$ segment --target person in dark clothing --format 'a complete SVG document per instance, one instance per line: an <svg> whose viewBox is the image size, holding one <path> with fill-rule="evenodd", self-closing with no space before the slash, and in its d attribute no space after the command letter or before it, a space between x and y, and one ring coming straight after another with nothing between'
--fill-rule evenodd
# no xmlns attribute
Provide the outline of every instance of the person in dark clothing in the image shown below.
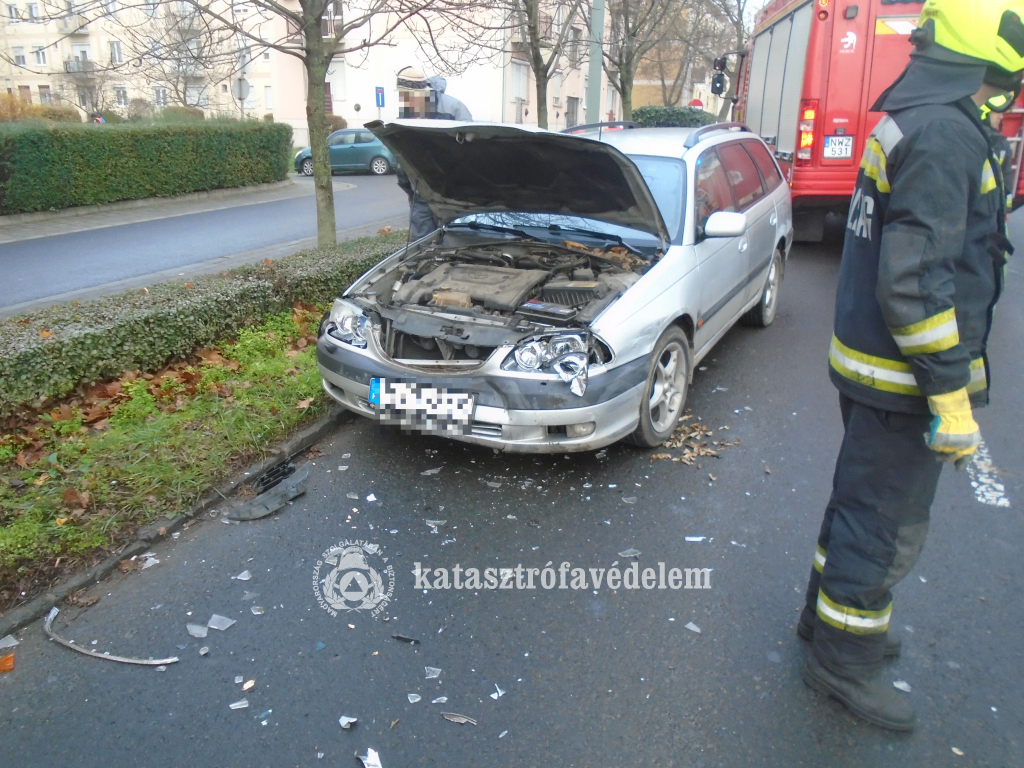
<svg viewBox="0 0 1024 768"><path fill-rule="evenodd" d="M849 213L838 285L828 373L838 391L845 433L836 464L831 495L819 533L798 635L813 642L803 679L810 687L836 698L858 717L893 730L912 730L916 718L907 698L882 677L883 658L899 654L899 642L888 633L893 606L891 588L910 572L924 545L942 460L963 467L979 446L981 437L971 409L987 404L990 378L986 349L994 307L1002 287L1002 267L1011 248L1006 236L1003 179L979 116L979 106L1000 93L1019 90L1024 62L1024 23L1010 0L927 0L911 41L916 45L907 68L871 108L886 113L867 140Z"/></svg>
<svg viewBox="0 0 1024 768"><path fill-rule="evenodd" d="M992 110L991 101L1003 102L1009 101L1009 97L997 97L997 99L988 101L981 109L981 119L986 128L993 157L999 162L1002 170L1007 211L1011 210L1013 206L1013 198L1015 193L1013 164L1014 156L1012 147L1006 136L1001 131L1003 113Z"/></svg>
<svg viewBox="0 0 1024 768"><path fill-rule="evenodd" d="M398 72L397 82L399 93L399 119L438 119L472 121L472 115L462 102L446 94L446 79L439 76L427 78L419 71L409 66ZM417 240L438 229L438 223L426 203L415 190L407 174L400 166L396 168L397 183L408 196L410 207L410 240Z"/></svg>

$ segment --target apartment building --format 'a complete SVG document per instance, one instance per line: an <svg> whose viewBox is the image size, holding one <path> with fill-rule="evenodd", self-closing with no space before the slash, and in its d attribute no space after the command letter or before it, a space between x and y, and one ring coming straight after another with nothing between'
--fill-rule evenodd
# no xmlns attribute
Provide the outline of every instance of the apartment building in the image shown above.
<svg viewBox="0 0 1024 768"><path fill-rule="evenodd" d="M236 116L262 120L265 116L293 125L296 145L308 143L305 70L299 58L277 49L264 49L244 37L204 39L201 23L190 23L191 4L174 0L118 6L118 0L104 0L102 18L77 13L71 0L62 14L54 15L53 5L23 0L0 0L0 75L5 91L33 104L71 104L85 117L106 110L125 116L174 105L197 107L209 116ZM412 31L399 27L384 45L335 59L327 75L326 109L353 125L398 117L397 71L412 65L431 76L439 70ZM446 75L448 93L466 103L476 120L537 125L536 83L521 38L506 32L504 43L461 73ZM548 126L551 130L622 116L616 93L602 73L600 115L586 114L588 51L586 30L579 23L566 31L570 41L548 86ZM251 5L225 3L225 8L246 20L247 12L266 40L286 40L289 34L281 17L258 19ZM542 15L542 37L557 36L561 22L554 4L550 15ZM325 36L333 36L333 17L329 10L323 26Z"/></svg>

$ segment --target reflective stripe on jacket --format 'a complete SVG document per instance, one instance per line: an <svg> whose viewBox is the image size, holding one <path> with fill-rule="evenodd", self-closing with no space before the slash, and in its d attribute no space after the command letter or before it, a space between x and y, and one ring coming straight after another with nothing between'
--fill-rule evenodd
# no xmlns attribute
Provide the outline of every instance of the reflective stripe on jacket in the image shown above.
<svg viewBox="0 0 1024 768"><path fill-rule="evenodd" d="M929 413L925 397L967 387L975 407L987 403L989 375L985 352L994 304L1000 293L1005 252L1012 250L1004 234L1004 193L999 164L992 159L989 144L971 99L949 104L926 104L889 113L881 120L867 141L849 214L837 292L834 334L829 354L830 376L838 388L853 399L881 409L914 413Z"/></svg>

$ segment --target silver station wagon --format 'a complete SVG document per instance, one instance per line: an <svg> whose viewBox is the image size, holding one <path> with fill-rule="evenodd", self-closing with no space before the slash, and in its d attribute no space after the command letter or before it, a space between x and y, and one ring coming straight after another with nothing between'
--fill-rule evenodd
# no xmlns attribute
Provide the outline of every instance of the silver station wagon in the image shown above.
<svg viewBox="0 0 1024 768"><path fill-rule="evenodd" d="M440 229L392 254L357 280L334 305L321 324L316 355L327 393L347 408L398 430L425 432L512 452L559 452L593 450L624 438L642 447L656 447L670 436L682 414L694 368L735 322L766 327L776 314L779 288L793 235L790 193L766 145L742 125L590 131L578 136L504 125L401 120L367 126L396 157L441 224Z"/></svg>

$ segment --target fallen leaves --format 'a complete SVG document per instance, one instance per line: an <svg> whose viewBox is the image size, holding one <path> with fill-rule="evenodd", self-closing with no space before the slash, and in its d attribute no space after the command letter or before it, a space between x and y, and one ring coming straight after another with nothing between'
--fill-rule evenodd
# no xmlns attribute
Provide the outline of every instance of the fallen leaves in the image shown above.
<svg viewBox="0 0 1024 768"><path fill-rule="evenodd" d="M72 488L66 488L62 495L62 501L69 507L83 510L88 507L91 500L91 495L87 492L80 492Z"/></svg>
<svg viewBox="0 0 1024 768"><path fill-rule="evenodd" d="M300 410L304 410L308 408L316 399L311 397L306 399L299 400L296 405L296 408Z"/></svg>
<svg viewBox="0 0 1024 768"><path fill-rule="evenodd" d="M664 448L677 449L683 449L682 456L674 456L669 453L659 453L651 455L651 461L668 460L675 462L681 462L691 467L695 460L704 457L716 458L720 456L719 448L732 447L740 444L741 440L729 441L709 441L705 438L714 434L714 430L699 421L693 421L692 413L682 417L680 426L675 430L669 439L662 444Z"/></svg>
<svg viewBox="0 0 1024 768"><path fill-rule="evenodd" d="M123 573L129 573L133 571L141 569L141 564L135 560L126 559L119 562L117 568Z"/></svg>
<svg viewBox="0 0 1024 768"><path fill-rule="evenodd" d="M85 595L85 588L71 595L67 599L67 603L74 606L81 607L90 607L99 601L100 597L99 595Z"/></svg>
<svg viewBox="0 0 1024 768"><path fill-rule="evenodd" d="M389 225L378 229L377 235L380 236L391 234L393 228Z"/></svg>
<svg viewBox="0 0 1024 768"><path fill-rule="evenodd" d="M39 333L39 337L45 339L51 338L54 335L48 330L41 330Z"/></svg>

